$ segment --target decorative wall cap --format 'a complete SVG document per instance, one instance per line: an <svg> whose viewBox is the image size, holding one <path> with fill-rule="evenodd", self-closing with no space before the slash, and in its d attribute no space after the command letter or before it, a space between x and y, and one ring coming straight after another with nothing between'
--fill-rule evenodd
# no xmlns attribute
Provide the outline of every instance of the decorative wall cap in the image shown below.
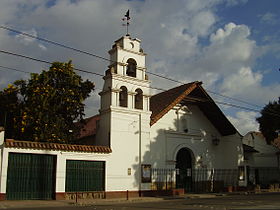
<svg viewBox="0 0 280 210"><path fill-rule="evenodd" d="M148 94L143 94L144 97L150 98L152 95Z"/></svg>
<svg viewBox="0 0 280 210"><path fill-rule="evenodd" d="M201 140L201 138L203 138L202 134L200 133L187 133L179 131L169 130L165 130L165 133L171 135L177 135L189 137L197 137L193 140Z"/></svg>
<svg viewBox="0 0 280 210"><path fill-rule="evenodd" d="M112 75L108 75L102 78L107 79L118 79L119 81L128 82L126 83L136 84L141 83L142 87L145 83L146 86L144 86L150 88L149 86L151 82L150 80L145 80L134 77L131 77L126 75L122 75L114 73L110 74Z"/></svg>
<svg viewBox="0 0 280 210"><path fill-rule="evenodd" d="M138 93L130 91L129 90L128 95L133 95L133 96L137 94Z"/></svg>
<svg viewBox="0 0 280 210"><path fill-rule="evenodd" d="M117 45L113 45L115 46L107 52L110 54L111 54L115 52L117 50L121 50L131 53L140 55L145 56L148 54L141 51L138 52L136 51L125 49L121 46L119 45L121 44L115 44Z"/></svg>
<svg viewBox="0 0 280 210"><path fill-rule="evenodd" d="M143 52L139 52L131 50L125 49L121 47L118 49L120 49L127 52L140 55L144 56L148 55L147 54Z"/></svg>
<svg viewBox="0 0 280 210"><path fill-rule="evenodd" d="M139 115L141 112L141 114L150 116L152 112L151 111L136 109L132 109L127 107L113 106L109 106L111 107L106 109L100 110L99 109L100 114L104 114L112 112L112 111L120 113L131 114Z"/></svg>
<svg viewBox="0 0 280 210"><path fill-rule="evenodd" d="M113 92L117 93L121 91L123 89L115 88L111 88L111 92Z"/></svg>
<svg viewBox="0 0 280 210"><path fill-rule="evenodd" d="M15 148L28 149L47 150L69 151L78 152L97 153L110 153L112 152L111 148L110 148L106 146L83 145L66 144L52 143L35 142L27 141L21 141L10 139L6 139L5 143L5 147L8 148Z"/></svg>

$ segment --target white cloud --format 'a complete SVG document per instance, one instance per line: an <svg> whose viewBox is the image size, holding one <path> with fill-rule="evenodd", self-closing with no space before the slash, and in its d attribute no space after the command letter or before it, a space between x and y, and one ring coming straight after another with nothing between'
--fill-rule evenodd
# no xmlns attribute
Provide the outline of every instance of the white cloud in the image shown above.
<svg viewBox="0 0 280 210"><path fill-rule="evenodd" d="M28 44L32 43L36 41L36 39L20 34L15 36L17 37L16 38L17 40L25 45L30 45ZM31 35L36 37L37 36L37 32L33 27L32 29L27 31L23 31L23 32Z"/></svg>
<svg viewBox="0 0 280 210"><path fill-rule="evenodd" d="M246 68L251 66L254 62L257 56L255 52L258 52L256 44L254 40L249 39L250 31L248 27L244 25L237 25L233 23L228 23L222 28L217 29L214 33L210 34L209 37L210 44L207 46L201 48L199 52L194 57L187 61L187 65L182 63L182 67L184 64L188 70L188 76L197 80L203 80L206 85L215 89L220 87L220 83L222 82L224 78L229 77L229 78L237 74L240 69ZM211 78L207 78L206 75L211 76Z"/></svg>
<svg viewBox="0 0 280 210"><path fill-rule="evenodd" d="M208 35L209 30L213 25L216 21L216 19L214 13L210 11L201 11L193 16L190 21L190 31L195 35L200 36L204 36Z"/></svg>
<svg viewBox="0 0 280 210"><path fill-rule="evenodd" d="M242 135L244 135L249 131L258 131L258 126L259 126L256 120L257 115L258 116L256 112L254 112L238 111L235 116L226 116Z"/></svg>
<svg viewBox="0 0 280 210"><path fill-rule="evenodd" d="M274 25L275 24L279 21L278 18L277 14L271 13L272 12L267 12L267 13L259 15L257 16L261 18L260 19L261 23L265 23Z"/></svg>
<svg viewBox="0 0 280 210"><path fill-rule="evenodd" d="M130 9L131 17L130 33L133 38L141 38L142 46L147 55L147 65L148 71L155 72L185 82L200 80L204 81L204 86L234 97L241 98L260 104L267 102L266 100L276 97L279 91L279 84L262 85L265 74L260 70L256 71L255 63L256 59L264 55L272 47L276 50L275 45L264 48L257 45L256 41L251 38L251 32L249 26L232 23L226 23L222 28L216 28L219 19L217 11L219 5L230 6L246 3L242 0L215 0L161 1L157 0L135 1L119 1L111 0L103 1L81 0L74 3L70 0L54 1L54 5L48 7L45 0L24 0L20 1L2 0L0 10L0 18L2 22L17 29L90 52L108 58L107 52L115 40L126 33L125 28L121 26L121 19L127 10ZM12 36L7 32L0 29L0 45L1 49L7 50L49 61L67 61L72 58L75 67L103 74L107 68L108 62L38 41L32 40L22 36ZM43 67L47 69L47 65L4 55L0 55L0 64L19 69L39 72ZM94 94L87 102L87 114L92 115L99 108L99 95ZM6 83L27 76L16 72L1 72L1 78L5 78ZM169 88L178 84L158 79L151 76L153 87ZM98 89L102 89L103 81L100 77L88 74L82 74L82 76L95 82ZM207 45L200 43L201 38L206 40ZM1 83L1 88L5 85Z"/></svg>
<svg viewBox="0 0 280 210"><path fill-rule="evenodd" d="M239 4L243 4L247 3L248 0L227 0L226 3L227 6L234 6Z"/></svg>
<svg viewBox="0 0 280 210"><path fill-rule="evenodd" d="M250 61L253 55L253 51L256 46L255 41L249 39L250 31L248 27L244 25L237 25L233 23L226 24L224 29L218 29L216 33L213 33L210 37L211 42L210 46L206 48L206 52L213 58L218 57L221 62L227 62L231 64L235 63L243 65L246 62Z"/></svg>
<svg viewBox="0 0 280 210"><path fill-rule="evenodd" d="M248 88L254 86L254 87L261 82L262 78L262 75L259 73L253 73L251 69L248 67L242 67L236 74L232 75L230 75L224 79L223 83L221 87L221 91L226 94L237 95L239 94Z"/></svg>

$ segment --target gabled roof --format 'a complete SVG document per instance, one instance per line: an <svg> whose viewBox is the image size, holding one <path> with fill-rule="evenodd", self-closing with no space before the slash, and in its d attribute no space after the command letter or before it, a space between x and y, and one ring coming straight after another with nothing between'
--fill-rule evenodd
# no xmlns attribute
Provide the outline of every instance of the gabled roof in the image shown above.
<svg viewBox="0 0 280 210"><path fill-rule="evenodd" d="M180 103L184 105L192 104L197 105L202 112L220 133L220 134L224 136L233 134L238 133L234 126L233 126L213 100L206 92L201 85L203 83L195 81L191 83L185 84L157 94L151 97L150 104L150 109L152 112L150 124L151 126L157 122L160 119L170 110L176 105Z"/></svg>
<svg viewBox="0 0 280 210"><path fill-rule="evenodd" d="M151 118L150 125L153 125L155 123L162 117L177 104L181 102L189 93L197 87L198 82L193 82L191 83L185 84L178 87L173 88L155 95L151 97L150 102L150 109L152 112Z"/></svg>

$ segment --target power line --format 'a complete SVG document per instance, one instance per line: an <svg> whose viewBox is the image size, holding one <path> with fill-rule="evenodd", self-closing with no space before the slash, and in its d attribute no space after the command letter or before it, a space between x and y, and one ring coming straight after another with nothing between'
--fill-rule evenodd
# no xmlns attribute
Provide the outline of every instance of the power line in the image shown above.
<svg viewBox="0 0 280 210"><path fill-rule="evenodd" d="M261 111L262 110L258 110L242 106L230 103L228 103L217 101L215 99L215 103L220 104L227 106L236 107L234 108L244 109L244 110L256 112L260 113ZM280 115L278 113L265 111L263 112L266 113L270 115L277 116L275 117L280 117Z"/></svg>
<svg viewBox="0 0 280 210"><path fill-rule="evenodd" d="M108 61L110 61L110 59L105 58L101 56L95 54L82 50L72 47L66 45L50 40L36 36L23 32L17 30L4 26L0 26L0 28L13 32L19 34L35 39L46 42L52 44L68 49L81 53L85 54L101 59Z"/></svg>
<svg viewBox="0 0 280 210"><path fill-rule="evenodd" d="M221 104L226 106L230 106L233 107L248 110L246 111L260 112L260 110L258 110L242 106L230 103L229 103L218 101L215 100L216 103Z"/></svg>
<svg viewBox="0 0 280 210"><path fill-rule="evenodd" d="M31 60L38 62L49 64L51 64L53 63L49 61L36 58L24 55L11 52L3 50L0 50L0 53L2 53L10 55L19 57ZM92 74L103 77L105 75L98 73L89 71L81 69L75 68L74 69L74 70L86 73ZM166 89L154 87L149 87L152 89L163 91L166 91ZM8 69L12 70L12 68L6 67ZM18 69L17 71L19 71ZM21 69L20 71L22 71Z"/></svg>
<svg viewBox="0 0 280 210"><path fill-rule="evenodd" d="M2 50L0 50L0 52L6 54L15 56L28 59L31 60L43 63L52 64L52 62L36 58L24 55L11 52ZM74 70L86 73L93 74L98 76L102 76L103 77L104 75L98 73L92 72L86 70L75 68L73 68Z"/></svg>
<svg viewBox="0 0 280 210"><path fill-rule="evenodd" d="M237 101L241 102L245 104L261 108L263 107L256 104L253 104L240 99L238 99L228 96L218 93L212 91L207 89L205 89L206 91L216 95L222 96L222 97Z"/></svg>
<svg viewBox="0 0 280 210"><path fill-rule="evenodd" d="M41 62L45 63L52 64L52 63L48 61L35 58L28 56L18 54L2 50L0 50L0 52L7 54L24 58L33 60L34 61ZM230 103L220 102L222 101L215 101L217 100L213 101L218 104L229 106L245 110L249 111L258 112L259 114L260 110L258 110L242 106ZM12 68L5 66L0 65L0 68L9 69L9 70L21 72L26 73L32 73L34 72L29 72L13 68ZM75 68L74 69L74 70L81 71L86 73L95 74L93 75L104 76L102 75L97 73L91 72L88 71ZM163 91L167 91L166 89L154 87L149 87L152 89L160 90ZM271 112L264 112L278 117L280 117L277 113ZM196 99L195 97L190 98L192 99ZM198 99L200 98L196 98Z"/></svg>
<svg viewBox="0 0 280 210"><path fill-rule="evenodd" d="M26 73L32 73L34 72L29 72L22 70L17 69L4 66L0 65L0 68L11 70L14 71ZM1 70L2 69L0 69L0 70Z"/></svg>
<svg viewBox="0 0 280 210"><path fill-rule="evenodd" d="M28 33L13 29L9 27L5 26L0 26L0 28L13 32L19 34L35 39L49 43L55 45L68 49L81 53L85 54L101 59L112 62L117 62L110 59L105 58L96 54L92 53L82 50L72 47L44 38L43 38L29 34ZM218 93L215 92L210 90L204 89L211 93L233 100L243 103L248 105L257 107L261 107L261 106L247 102L243 100L235 98ZM182 82L165 76L147 71L146 72L146 73L168 80L174 82L182 84L186 84Z"/></svg>

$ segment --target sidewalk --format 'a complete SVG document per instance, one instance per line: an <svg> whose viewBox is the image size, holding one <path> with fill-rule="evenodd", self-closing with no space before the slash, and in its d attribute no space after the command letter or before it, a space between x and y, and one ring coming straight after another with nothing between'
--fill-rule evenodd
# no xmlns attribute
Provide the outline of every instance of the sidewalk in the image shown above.
<svg viewBox="0 0 280 210"><path fill-rule="evenodd" d="M75 200L19 200L15 201L11 200L0 201L0 209L24 208L28 208L27 209L31 208L50 207L54 207L73 206L77 205L78 206L90 206L96 204L100 205L104 205L120 203L143 202L153 202L166 201L176 199L181 199L204 198L211 198L216 197L216 195L210 194L187 194L183 196L173 196L151 197L132 197L127 200L126 198L103 199L78 199L77 204Z"/></svg>
<svg viewBox="0 0 280 210"><path fill-rule="evenodd" d="M137 198L132 198L128 200L124 198L108 199L80 199L76 202L75 200L15 200L17 201L10 200L0 201L0 209L26 208L28 209L32 208L51 207L58 207L73 206L77 205L78 206L90 206L95 204L102 205L119 203L136 202L151 202L162 201L167 198L157 197L135 197Z"/></svg>
<svg viewBox="0 0 280 210"><path fill-rule="evenodd" d="M81 206L91 206L96 204L100 205L104 205L120 203L141 202L156 202L172 200L177 199L186 199L209 198L217 198L223 196L245 195L249 192L235 192L231 193L209 193L199 194L189 193L182 196L173 196L151 197L133 197L128 199L124 198L106 199L79 199L76 204L76 200L26 200L14 201L10 200L0 201L0 209L26 208L28 209L32 208L51 207L55 207L76 206L74 205ZM266 193L265 191L261 193ZM278 192L273 192L276 193Z"/></svg>

